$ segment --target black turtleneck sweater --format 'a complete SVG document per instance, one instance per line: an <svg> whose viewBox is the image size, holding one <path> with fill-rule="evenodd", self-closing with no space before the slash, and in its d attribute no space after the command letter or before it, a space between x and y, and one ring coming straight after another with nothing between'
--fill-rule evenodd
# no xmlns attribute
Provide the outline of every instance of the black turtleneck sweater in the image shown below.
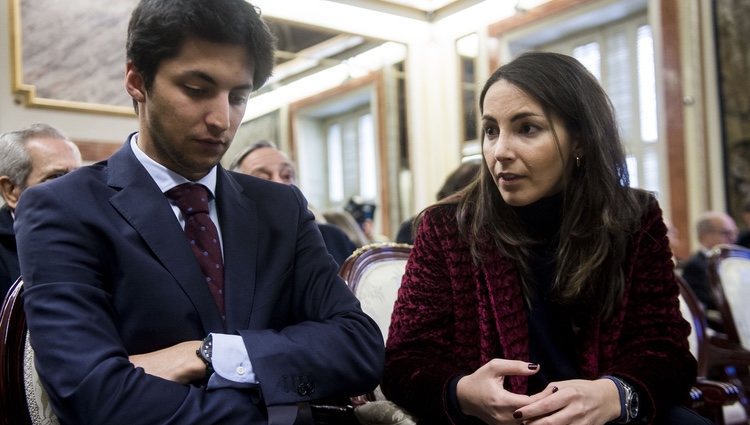
<svg viewBox="0 0 750 425"><path fill-rule="evenodd" d="M579 378L579 373L575 363L576 337L573 327L573 316L571 307L561 305L552 297L551 293L556 274L556 259L555 255L559 242L562 217L562 195L558 194L538 201L529 205L514 208L531 237L537 241L531 248L531 257L529 263L532 274L530 283L534 291L527 309L528 316L530 361L540 365L539 371L529 379L528 394L533 394L543 390L550 382Z"/></svg>

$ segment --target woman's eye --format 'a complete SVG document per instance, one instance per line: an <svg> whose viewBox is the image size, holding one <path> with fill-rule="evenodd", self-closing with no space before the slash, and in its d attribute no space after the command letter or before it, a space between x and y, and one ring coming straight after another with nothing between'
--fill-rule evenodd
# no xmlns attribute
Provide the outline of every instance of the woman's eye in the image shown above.
<svg viewBox="0 0 750 425"><path fill-rule="evenodd" d="M484 134L488 137L492 137L496 135L497 134L497 130L493 127L485 127L483 130Z"/></svg>
<svg viewBox="0 0 750 425"><path fill-rule="evenodd" d="M533 135L538 131L538 127L535 126L530 124L525 124L521 126L520 130L522 134L527 135Z"/></svg>

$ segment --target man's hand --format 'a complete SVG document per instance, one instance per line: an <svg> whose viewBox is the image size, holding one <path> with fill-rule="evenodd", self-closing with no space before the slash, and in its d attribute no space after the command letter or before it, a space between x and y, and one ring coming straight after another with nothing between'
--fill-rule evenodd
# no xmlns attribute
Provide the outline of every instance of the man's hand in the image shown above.
<svg viewBox="0 0 750 425"><path fill-rule="evenodd" d="M141 367L148 374L179 383L185 384L205 378L206 368L205 363L196 355L196 350L200 348L203 342L199 340L193 341L186 341L164 349L148 353L129 356L130 362L136 367Z"/></svg>
<svg viewBox="0 0 750 425"><path fill-rule="evenodd" d="M531 397L510 392L504 389L503 384L506 376L521 375L527 376L535 374L538 369L538 365L520 361L500 359L493 359L469 375L462 377L457 384L457 396L460 409L464 414L476 417L485 423L493 425L510 424L518 424L518 420L514 419L513 414L519 408L528 404L532 401Z"/></svg>

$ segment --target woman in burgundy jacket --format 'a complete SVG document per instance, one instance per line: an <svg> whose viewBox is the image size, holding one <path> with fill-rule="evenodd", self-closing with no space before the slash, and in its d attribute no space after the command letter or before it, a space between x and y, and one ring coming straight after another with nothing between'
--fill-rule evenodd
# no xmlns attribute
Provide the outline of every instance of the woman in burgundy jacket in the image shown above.
<svg viewBox="0 0 750 425"><path fill-rule="evenodd" d="M385 395L427 424L502 424L707 423L693 412L678 406L685 400L696 375L696 364L688 349L689 325L681 316L666 229L657 201L647 192L629 188L628 172L611 102L594 77L572 57L550 53L527 53L498 69L486 83L480 97L485 165L480 175L469 187L423 212L394 311L386 351L386 369L382 385Z"/></svg>

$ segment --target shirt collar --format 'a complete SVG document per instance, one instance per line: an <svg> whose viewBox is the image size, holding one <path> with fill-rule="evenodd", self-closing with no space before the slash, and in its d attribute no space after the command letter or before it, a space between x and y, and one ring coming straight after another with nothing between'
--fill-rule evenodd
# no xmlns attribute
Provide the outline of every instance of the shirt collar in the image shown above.
<svg viewBox="0 0 750 425"><path fill-rule="evenodd" d="M155 161L143 152L137 144L137 139L138 133L134 133L129 140L130 146L137 159L144 167L163 193L180 184L186 183L191 181ZM215 165L207 175L194 182L201 184L208 188L211 196L215 198L215 192L217 177L217 168Z"/></svg>

